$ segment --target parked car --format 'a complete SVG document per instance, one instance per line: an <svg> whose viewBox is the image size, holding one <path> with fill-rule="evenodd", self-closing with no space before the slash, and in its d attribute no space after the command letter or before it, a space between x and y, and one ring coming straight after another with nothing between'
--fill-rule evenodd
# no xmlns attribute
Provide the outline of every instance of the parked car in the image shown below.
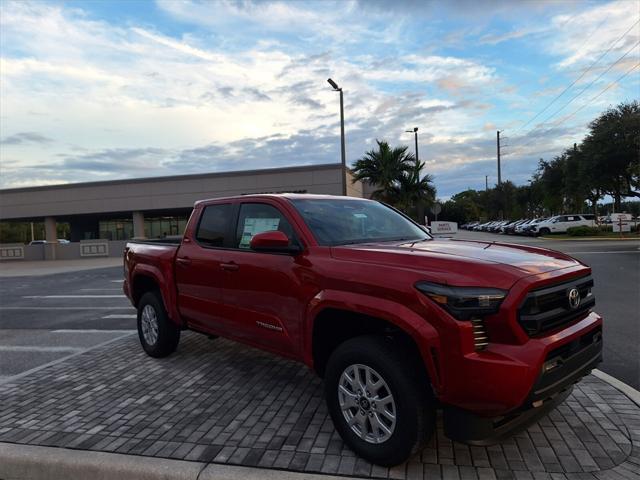
<svg viewBox="0 0 640 480"><path fill-rule="evenodd" d="M583 226L595 227L594 215L571 214L573 215L560 215L552 217L544 221L534 225L532 229L533 233L537 235L545 235L551 233L566 233L568 228Z"/></svg>
<svg viewBox="0 0 640 480"><path fill-rule="evenodd" d="M476 226L481 222L475 221L471 222L469 222L461 225L460 228L465 230L469 230L474 229L472 228Z"/></svg>
<svg viewBox="0 0 640 480"><path fill-rule="evenodd" d="M503 233L508 234L515 234L515 231L517 227L529 221L529 219L522 219L511 223L504 227L503 228Z"/></svg>
<svg viewBox="0 0 640 480"><path fill-rule="evenodd" d="M31 245L43 245L47 244L47 241L45 240L33 240L28 244ZM60 244L68 244L72 243L68 240L64 239L59 239L56 241Z"/></svg>
<svg viewBox="0 0 640 480"><path fill-rule="evenodd" d="M534 235L534 227L540 223L547 221L550 217L542 217L534 219L532 221L528 223L521 229L520 233L524 235Z"/></svg>
<svg viewBox="0 0 640 480"><path fill-rule="evenodd" d="M537 248L476 241L434 239L409 218L379 202L356 198L296 194L240 196L196 202L181 243L129 242L124 251L124 291L137 311L138 337L145 352L152 357L166 357L177 349L183 329L228 338L305 363L324 379L326 403L335 427L348 446L368 461L385 466L400 464L424 445L436 428L436 409L443 408L444 433L452 440L476 444L492 443L533 421L567 398L576 382L601 362L602 318L592 311L593 304L591 268L563 253Z"/></svg>

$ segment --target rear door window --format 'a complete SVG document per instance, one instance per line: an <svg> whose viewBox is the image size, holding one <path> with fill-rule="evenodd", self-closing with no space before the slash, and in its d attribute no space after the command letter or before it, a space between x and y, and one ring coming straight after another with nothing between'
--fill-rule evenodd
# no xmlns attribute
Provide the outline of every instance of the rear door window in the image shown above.
<svg viewBox="0 0 640 480"><path fill-rule="evenodd" d="M200 220L196 234L196 240L204 246L213 247L225 247L228 243L228 233L230 224L231 210L231 204L218 204L205 207Z"/></svg>

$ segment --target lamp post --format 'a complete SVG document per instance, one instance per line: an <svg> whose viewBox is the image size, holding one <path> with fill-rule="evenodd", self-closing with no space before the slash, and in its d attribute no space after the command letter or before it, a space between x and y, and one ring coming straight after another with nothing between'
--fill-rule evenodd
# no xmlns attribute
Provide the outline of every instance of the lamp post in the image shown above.
<svg viewBox="0 0 640 480"><path fill-rule="evenodd" d="M418 149L418 127L414 127L413 130L406 130L406 133L414 133L415 137L415 154L416 162L420 161L419 160Z"/></svg>
<svg viewBox="0 0 640 480"><path fill-rule="evenodd" d="M327 81L332 87L335 91L339 92L340 96L340 110L341 132L341 153L342 175L342 195L347 196L346 174L346 158L345 143L344 120L343 97L343 91L330 77Z"/></svg>

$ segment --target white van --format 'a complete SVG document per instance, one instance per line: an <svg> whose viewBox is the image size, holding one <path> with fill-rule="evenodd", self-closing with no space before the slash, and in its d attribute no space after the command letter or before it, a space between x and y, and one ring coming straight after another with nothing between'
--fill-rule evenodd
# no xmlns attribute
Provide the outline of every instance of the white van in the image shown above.
<svg viewBox="0 0 640 480"><path fill-rule="evenodd" d="M550 218L533 226L532 230L535 235L545 235L551 233L566 233L569 228L573 227L586 226L591 227L595 226L595 219L593 214L575 214L571 215L559 215Z"/></svg>

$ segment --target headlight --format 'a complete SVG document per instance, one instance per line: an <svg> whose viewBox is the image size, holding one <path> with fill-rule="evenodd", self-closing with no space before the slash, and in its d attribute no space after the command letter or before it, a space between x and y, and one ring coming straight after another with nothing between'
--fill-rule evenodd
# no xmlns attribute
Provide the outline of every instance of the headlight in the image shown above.
<svg viewBox="0 0 640 480"><path fill-rule="evenodd" d="M468 320L472 318L497 313L500 305L508 291L493 288L475 287L456 287L427 282L418 282L415 287L425 294L431 299L447 311L458 320Z"/></svg>

